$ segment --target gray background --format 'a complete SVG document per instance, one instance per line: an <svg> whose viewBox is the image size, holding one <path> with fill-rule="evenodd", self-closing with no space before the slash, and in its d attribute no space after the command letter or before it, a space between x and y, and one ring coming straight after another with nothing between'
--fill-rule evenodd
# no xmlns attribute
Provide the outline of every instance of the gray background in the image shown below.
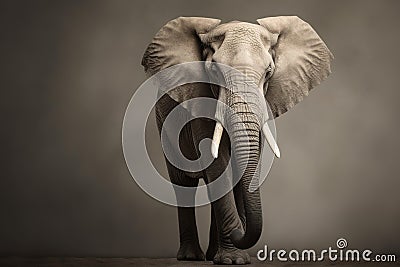
<svg viewBox="0 0 400 267"><path fill-rule="evenodd" d="M140 190L130 177L123 158L121 144L121 126L125 109L134 91L145 79L140 62L143 52L157 30L169 20L181 15L215 17L224 21L239 20L255 22L257 18L275 15L298 15L312 24L334 53L333 74L304 101L276 121L282 158L275 161L268 179L262 187L262 196L265 226L262 238L252 251L262 248L265 243L274 248L322 248L333 246L337 238L344 236L352 247L390 253L400 253L399 163L398 159L399 141L400 90L397 84L399 65L399 1L253 1L249 2L224 0L220 1L79 1L25 1L1 2L1 120L0 239L0 255L151 256L174 256L178 246L176 209L155 201ZM198 210L201 245L206 248L209 222L209 206ZM149 145L156 162L162 163L153 122L149 127L149 138L156 140Z"/></svg>

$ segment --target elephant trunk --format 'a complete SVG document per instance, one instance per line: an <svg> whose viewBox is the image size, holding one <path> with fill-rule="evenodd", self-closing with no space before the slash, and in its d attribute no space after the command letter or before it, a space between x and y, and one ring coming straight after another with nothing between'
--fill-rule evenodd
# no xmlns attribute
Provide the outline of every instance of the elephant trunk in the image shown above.
<svg viewBox="0 0 400 267"><path fill-rule="evenodd" d="M241 181L238 185L242 191L246 221L244 234L240 229L236 229L231 232L230 238L235 247L242 249L247 249L255 245L260 237L262 230L262 212L260 194L258 186L260 174L258 166L260 158L261 143L260 134L260 114L256 114L248 108L252 104L251 97L246 99L250 103L244 104L242 100L234 100L228 104L234 111L234 115L228 115L227 122L229 129L235 165L235 174Z"/></svg>
<svg viewBox="0 0 400 267"><path fill-rule="evenodd" d="M262 229L262 212L259 188L258 189L260 175L259 164L262 144L261 139L261 132L264 125L266 110L264 100L254 88L252 81L258 80L261 76L248 69L244 69L239 72L224 73L224 77L229 89L220 88L216 112L215 116L217 120L214 133L211 151L215 159L218 155L218 147L223 131L221 122L225 121L230 138L232 147L234 179L240 179L240 183L237 185L241 191L245 215L244 232L240 229L234 229L229 236L234 246L240 249L247 249L255 245L261 235Z"/></svg>

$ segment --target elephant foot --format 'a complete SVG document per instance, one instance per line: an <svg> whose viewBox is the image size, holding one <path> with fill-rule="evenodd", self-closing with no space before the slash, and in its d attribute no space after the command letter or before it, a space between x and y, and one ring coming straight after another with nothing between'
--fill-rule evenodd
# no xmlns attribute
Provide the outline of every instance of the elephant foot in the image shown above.
<svg viewBox="0 0 400 267"><path fill-rule="evenodd" d="M235 248L219 248L213 260L214 264L218 264L229 265L233 264L238 265L249 264L250 262L250 257L248 253L246 251Z"/></svg>
<svg viewBox="0 0 400 267"><path fill-rule="evenodd" d="M194 245L195 244L181 244L177 254L177 260L188 261L204 261L205 259L204 253L203 252L198 244Z"/></svg>

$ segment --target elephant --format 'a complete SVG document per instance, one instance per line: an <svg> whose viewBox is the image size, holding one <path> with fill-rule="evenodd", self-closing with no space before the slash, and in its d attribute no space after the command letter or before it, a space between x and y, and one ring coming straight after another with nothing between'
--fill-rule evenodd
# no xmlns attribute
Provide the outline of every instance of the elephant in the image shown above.
<svg viewBox="0 0 400 267"><path fill-rule="evenodd" d="M157 125L160 132L166 117L172 109L188 100L201 96L215 99L226 104L244 121L243 126L236 129L228 136L220 122L205 118L194 119L183 127L179 141L182 152L189 159L199 158L199 142L206 138L212 139L211 152L215 161L204 170L195 174L179 169L166 161L169 178L173 184L188 187L197 187L201 177L206 184L218 178L226 167L231 156L235 163L232 168L241 164L247 158L246 165L238 183L228 193L211 203L211 223L209 237L209 245L205 255L200 247L199 242L194 207L178 207L178 216L180 245L177 255L177 260L209 260L217 264L250 264L250 258L246 250L256 244L262 232L262 209L259 188L250 192L251 177L259 175L258 164L264 141L263 135L276 156L280 157L280 152L275 141L264 124L267 111L261 102L269 104L271 115L276 118L290 109L308 95L310 90L321 83L331 72L330 64L333 59L333 55L314 29L306 22L296 16L278 16L258 19L257 24L248 22L234 21L222 24L220 19L197 17L179 17L170 21L158 31L143 55L142 64L148 77L177 64L199 61L220 63L231 67L243 74L245 78L257 87L237 86L237 92L249 95L251 90L259 90L257 98L249 96L246 102L242 102L232 93L225 91L220 87L202 83L179 86L163 95L156 104L155 108ZM245 144L241 137L244 133L251 138ZM235 170L228 170L224 175L233 177ZM235 120L225 116L228 125L232 125ZM224 79L229 80L228 73L222 73ZM249 109L250 104L255 108Z"/></svg>

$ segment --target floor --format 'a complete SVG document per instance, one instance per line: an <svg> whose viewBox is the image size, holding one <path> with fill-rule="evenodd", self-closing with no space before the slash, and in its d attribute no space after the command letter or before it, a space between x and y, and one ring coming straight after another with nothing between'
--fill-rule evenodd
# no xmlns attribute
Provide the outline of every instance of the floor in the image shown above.
<svg viewBox="0 0 400 267"><path fill-rule="evenodd" d="M196 262L178 261L173 258L158 259L138 258L72 258L74 257L66 258L28 258L8 257L0 258L0 266L19 267L29 266L46 267L54 266L61 267L85 266L86 267L109 266L113 267L136 266L165 266L169 267L178 266L213 266L212 262ZM394 263L351 263L341 262L337 263L326 261L322 263L301 263L261 262L254 258L252 260L252 264L246 266L271 267L305 266L321 267L330 266L343 266L347 267L358 266L368 266L389 267L400 266L400 262Z"/></svg>

